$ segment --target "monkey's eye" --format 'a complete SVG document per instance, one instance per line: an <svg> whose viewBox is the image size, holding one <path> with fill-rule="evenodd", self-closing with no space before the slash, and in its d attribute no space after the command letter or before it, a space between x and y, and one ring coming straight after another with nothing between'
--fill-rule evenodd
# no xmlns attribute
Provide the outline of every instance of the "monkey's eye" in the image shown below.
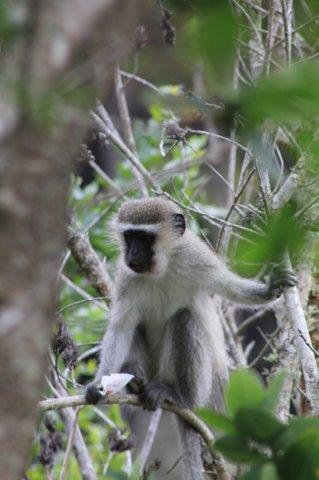
<svg viewBox="0 0 319 480"><path fill-rule="evenodd" d="M179 213L174 213L172 217L173 217L173 221L174 229L181 235L185 232L186 228L185 216Z"/></svg>

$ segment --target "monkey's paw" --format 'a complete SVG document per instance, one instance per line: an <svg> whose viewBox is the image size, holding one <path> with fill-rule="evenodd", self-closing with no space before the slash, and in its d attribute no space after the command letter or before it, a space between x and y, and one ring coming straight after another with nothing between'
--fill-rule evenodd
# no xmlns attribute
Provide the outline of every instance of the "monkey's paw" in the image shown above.
<svg viewBox="0 0 319 480"><path fill-rule="evenodd" d="M145 373L141 366L136 362L126 362L121 369L121 373L129 373L135 377L128 383L126 387L128 392L134 394L141 395L145 388L147 382Z"/></svg>
<svg viewBox="0 0 319 480"><path fill-rule="evenodd" d="M270 275L270 281L269 285L270 293L272 297L279 297L285 287L291 287L297 285L297 278L291 270L281 265L279 265L273 269Z"/></svg>
<svg viewBox="0 0 319 480"><path fill-rule="evenodd" d="M181 404L179 397L173 388L163 383L157 382L152 382L145 386L144 390L140 396L141 402L143 403L144 409L152 411L156 410L161 406L162 402L166 401L172 403Z"/></svg>
<svg viewBox="0 0 319 480"><path fill-rule="evenodd" d="M93 382L87 385L85 394L86 402L90 404L97 404L99 401L104 395L101 389L102 388L98 388L97 383Z"/></svg>

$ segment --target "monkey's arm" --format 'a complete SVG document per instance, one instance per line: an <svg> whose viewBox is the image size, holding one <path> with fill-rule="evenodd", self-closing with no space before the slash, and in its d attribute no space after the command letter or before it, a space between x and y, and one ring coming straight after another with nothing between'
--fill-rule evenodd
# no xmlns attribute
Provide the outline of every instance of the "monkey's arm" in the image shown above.
<svg viewBox="0 0 319 480"><path fill-rule="evenodd" d="M214 274L213 272L215 292L225 298L235 303L243 305L258 305L272 302L280 296L283 287L288 286L292 286L296 284L296 279L294 275L290 270L283 268L279 268L271 274L268 282L264 283L260 281L241 277L227 268L227 266L217 258L215 259Z"/></svg>
<svg viewBox="0 0 319 480"><path fill-rule="evenodd" d="M225 265L218 261L215 267L214 278L214 289L217 294L235 303L245 305L257 305L273 301L276 297L275 292L273 292L270 284L251 279L243 278L228 269Z"/></svg>
<svg viewBox="0 0 319 480"><path fill-rule="evenodd" d="M93 382L88 385L86 391L86 398L89 403L97 403L102 396L101 390L99 390L101 378L112 373L119 373L124 362L129 352L133 339L137 323L137 318L131 310L130 312L125 307L125 299L121 304L116 302L112 308L110 322L102 342L101 348L100 363L97 373Z"/></svg>
<svg viewBox="0 0 319 480"><path fill-rule="evenodd" d="M179 263L187 265L187 274L192 282L197 281L198 284L208 290L211 294L215 293L235 303L243 305L258 305L272 302L279 296L283 287L288 286L292 286L296 284L296 279L292 272L284 268L280 268L272 273L268 283L264 283L260 281L241 277L230 270L228 268L217 255L212 252L202 241L192 235L179 250Z"/></svg>

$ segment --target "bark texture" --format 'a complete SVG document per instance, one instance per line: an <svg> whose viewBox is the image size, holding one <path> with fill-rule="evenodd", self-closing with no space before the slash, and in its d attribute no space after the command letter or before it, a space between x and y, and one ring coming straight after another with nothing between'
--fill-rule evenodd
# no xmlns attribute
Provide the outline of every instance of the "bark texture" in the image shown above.
<svg viewBox="0 0 319 480"><path fill-rule="evenodd" d="M33 107L37 106L42 95L49 95L63 77L69 79L71 87L79 82L88 86L94 92L98 87L102 97L113 75L111 64L129 51L133 32L146 8L145 2L134 0L67 0L63 2L49 2L34 0L27 3L23 10L24 34L10 44L5 44L1 52L4 76L7 80L13 74L20 78L24 96L22 102L20 92L14 92L8 80L8 95L4 94L0 107L1 116L0 123L0 308L0 454L1 478L8 480L21 479L34 432L37 402L40 396L57 290L57 273L65 236L66 200L72 163L78 146L87 129L87 114L79 115L79 108L66 102L63 96L59 100L60 115L55 118L53 124L45 127L32 112Z"/></svg>

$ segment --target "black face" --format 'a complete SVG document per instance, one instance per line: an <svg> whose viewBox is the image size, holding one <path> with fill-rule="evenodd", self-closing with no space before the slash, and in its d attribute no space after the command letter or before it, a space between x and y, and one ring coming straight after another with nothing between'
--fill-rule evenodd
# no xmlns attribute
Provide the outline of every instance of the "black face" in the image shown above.
<svg viewBox="0 0 319 480"><path fill-rule="evenodd" d="M150 271L152 265L152 261L154 253L153 248L155 241L155 234L143 231L144 230L126 230L124 233L125 247L126 245L125 254L125 260L127 265L134 271L138 273L142 273Z"/></svg>

